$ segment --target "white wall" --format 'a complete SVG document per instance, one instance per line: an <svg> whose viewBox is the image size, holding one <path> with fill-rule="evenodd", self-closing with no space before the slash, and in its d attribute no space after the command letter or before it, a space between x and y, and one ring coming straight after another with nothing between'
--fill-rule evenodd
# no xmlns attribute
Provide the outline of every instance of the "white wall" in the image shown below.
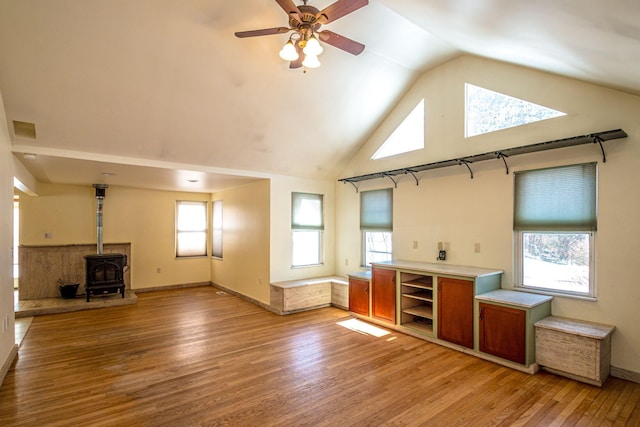
<svg viewBox="0 0 640 427"><path fill-rule="evenodd" d="M2 97L0 92L0 367L5 366L14 353L15 339L13 296L12 260L13 232L13 156L10 150L11 146ZM5 321L7 325L6 331L4 327Z"/></svg>
<svg viewBox="0 0 640 427"><path fill-rule="evenodd" d="M640 178L640 97L553 75L473 57L462 57L424 73L354 158L340 177L346 177L404 167L562 138L621 128L629 134L629 138L604 143L608 161L603 164L599 147L594 144L508 158L510 171L594 161L598 162L599 184L598 232L596 238L597 302L555 297L552 304L552 314L616 325L612 341L612 366L640 373L640 335L636 332L640 302L640 288L634 266L640 253L640 192L635 188ZM394 258L433 262L437 254L437 241L449 242L448 263L504 269L503 288L513 287L513 174L506 175L502 160L475 163L473 181L464 166L419 173L419 187L411 176L402 176L394 193ZM464 82L470 83L566 112L568 116L470 138L464 139ZM353 271L360 258L360 233L358 228L359 196L351 186L338 183L336 187L337 223L337 273ZM425 100L425 149L377 161L368 160L422 96ZM360 184L363 190L393 186L390 180L378 179ZM473 243L480 243L480 253L474 253ZM418 241L418 249L413 249L413 240Z"/></svg>

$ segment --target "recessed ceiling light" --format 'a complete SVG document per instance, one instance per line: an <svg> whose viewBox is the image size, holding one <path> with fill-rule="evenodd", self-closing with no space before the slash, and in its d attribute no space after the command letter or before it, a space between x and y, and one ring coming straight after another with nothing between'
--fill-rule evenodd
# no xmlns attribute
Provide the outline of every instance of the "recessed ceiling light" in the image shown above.
<svg viewBox="0 0 640 427"><path fill-rule="evenodd" d="M106 177L107 176L114 176L117 174L108 172L103 172L102 175Z"/></svg>
<svg viewBox="0 0 640 427"><path fill-rule="evenodd" d="M196 179L195 179L188 179L187 181L190 183L196 183L200 181Z"/></svg>
<svg viewBox="0 0 640 427"><path fill-rule="evenodd" d="M25 153L24 156L24 158L32 160L37 158L37 155L33 153Z"/></svg>

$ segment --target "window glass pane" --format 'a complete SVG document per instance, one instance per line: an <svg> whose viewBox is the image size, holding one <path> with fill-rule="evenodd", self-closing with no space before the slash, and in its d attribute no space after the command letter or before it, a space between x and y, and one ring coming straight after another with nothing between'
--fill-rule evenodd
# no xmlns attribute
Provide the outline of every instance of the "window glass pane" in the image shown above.
<svg viewBox="0 0 640 427"><path fill-rule="evenodd" d="M177 256L201 256L206 255L206 232L181 232L178 234L177 245Z"/></svg>
<svg viewBox="0 0 640 427"><path fill-rule="evenodd" d="M370 266L372 262L380 262L392 260L392 232L365 231L363 234L364 244L364 266Z"/></svg>
<svg viewBox="0 0 640 427"><path fill-rule="evenodd" d="M292 263L293 266L304 266L322 264L321 254L322 250L321 245L321 236L322 232L313 230L305 231L294 230L292 234L293 238L292 250L293 254Z"/></svg>
<svg viewBox="0 0 640 427"><path fill-rule="evenodd" d="M292 193L292 229L310 229L321 230L324 228L323 219L323 195L302 193Z"/></svg>
<svg viewBox="0 0 640 427"><path fill-rule="evenodd" d="M178 231L201 231L206 229L206 202L178 202Z"/></svg>
<svg viewBox="0 0 640 427"><path fill-rule="evenodd" d="M176 212L176 257L197 256L207 256L207 202L178 201Z"/></svg>
<svg viewBox="0 0 640 427"><path fill-rule="evenodd" d="M361 215L360 224L361 230L392 231L393 226L392 209L392 189L377 190L361 192Z"/></svg>
<svg viewBox="0 0 640 427"><path fill-rule="evenodd" d="M222 249L223 215L223 201L214 201L212 209L212 257L222 258Z"/></svg>
<svg viewBox="0 0 640 427"><path fill-rule="evenodd" d="M552 233L522 232L522 264L523 286L589 294L590 291L590 233Z"/></svg>
<svg viewBox="0 0 640 427"><path fill-rule="evenodd" d="M412 111L387 139L371 158L374 160L383 158L424 148L424 130L425 122L424 99L422 99L416 107Z"/></svg>
<svg viewBox="0 0 640 427"><path fill-rule="evenodd" d="M597 200L596 163L584 164L553 168L520 172L515 173L515 199L514 230L538 230L581 231L588 230L595 231L597 227Z"/></svg>
<svg viewBox="0 0 640 427"><path fill-rule="evenodd" d="M483 88L466 83L465 88L465 137L470 137L512 127L567 115L565 113Z"/></svg>

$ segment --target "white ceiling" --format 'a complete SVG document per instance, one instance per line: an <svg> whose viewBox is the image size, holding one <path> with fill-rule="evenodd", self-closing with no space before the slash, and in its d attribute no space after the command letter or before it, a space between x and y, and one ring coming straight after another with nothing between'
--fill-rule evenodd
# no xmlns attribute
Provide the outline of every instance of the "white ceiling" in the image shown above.
<svg viewBox="0 0 640 427"><path fill-rule="evenodd" d="M325 27L367 45L363 53L356 57L327 45L320 58L322 66L314 71L291 70L276 54L287 39L286 34L244 39L236 38L233 32L287 25L287 17L274 0L0 0L0 86L16 156L40 182L83 184L104 183L149 188L212 192L276 174L333 180L408 87L424 71L461 54L468 53L540 69L640 94L640 2L633 0L606 2L595 0L371 0L369 5ZM36 140L13 135L12 120L36 123ZM310 0L310 4L322 10L334 0ZM37 153L36 159L24 159L23 153Z"/></svg>

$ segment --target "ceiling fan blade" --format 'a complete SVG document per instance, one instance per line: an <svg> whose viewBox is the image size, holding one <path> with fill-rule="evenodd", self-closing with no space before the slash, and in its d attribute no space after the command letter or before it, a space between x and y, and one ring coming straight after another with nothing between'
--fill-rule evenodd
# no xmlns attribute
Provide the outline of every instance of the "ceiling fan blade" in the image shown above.
<svg viewBox="0 0 640 427"><path fill-rule="evenodd" d="M305 56L302 49L299 45L297 41L296 40L295 45L296 49L299 56L297 60L293 61L290 62L290 66L289 67L290 69L294 69L301 68Z"/></svg>
<svg viewBox="0 0 640 427"><path fill-rule="evenodd" d="M317 33L319 36L321 41L343 50L354 55L359 55L365 49L365 45L360 43L341 35L328 30Z"/></svg>
<svg viewBox="0 0 640 427"><path fill-rule="evenodd" d="M276 27L272 28L256 30L236 32L235 35L240 38L260 36L276 34L288 33L291 29L287 27Z"/></svg>
<svg viewBox="0 0 640 427"><path fill-rule="evenodd" d="M299 19L303 16L302 15L297 7L292 0L275 0L278 4L290 17L293 16Z"/></svg>
<svg viewBox="0 0 640 427"><path fill-rule="evenodd" d="M336 20L352 12L369 4L369 0L339 0L317 13L317 18L323 25Z"/></svg>

